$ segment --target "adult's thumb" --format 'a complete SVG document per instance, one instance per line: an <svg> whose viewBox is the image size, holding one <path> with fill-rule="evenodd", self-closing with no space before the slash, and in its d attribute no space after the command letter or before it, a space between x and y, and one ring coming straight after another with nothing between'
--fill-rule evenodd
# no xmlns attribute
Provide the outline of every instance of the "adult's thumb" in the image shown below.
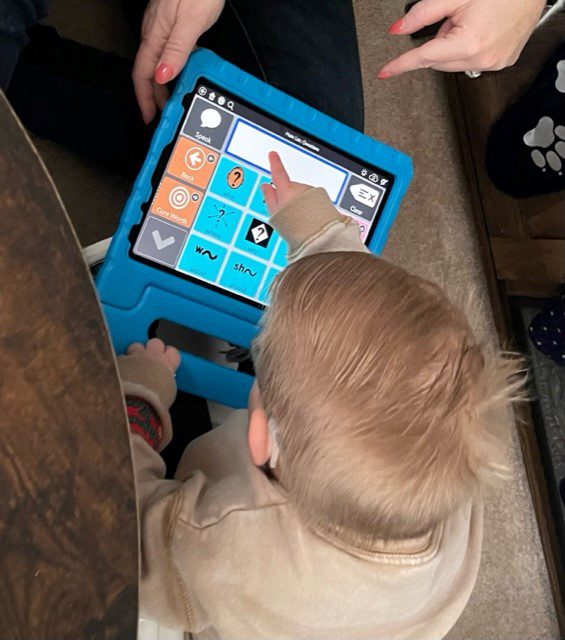
<svg viewBox="0 0 565 640"><path fill-rule="evenodd" d="M159 84L164 84L175 78L185 65L189 56L196 44L198 34L184 28L177 23L173 29L166 43L156 68L155 75L155 81Z"/></svg>

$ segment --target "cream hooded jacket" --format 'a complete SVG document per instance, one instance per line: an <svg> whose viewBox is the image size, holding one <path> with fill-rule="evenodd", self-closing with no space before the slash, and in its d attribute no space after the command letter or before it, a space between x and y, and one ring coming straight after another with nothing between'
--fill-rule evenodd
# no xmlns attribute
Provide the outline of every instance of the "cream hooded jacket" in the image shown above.
<svg viewBox="0 0 565 640"><path fill-rule="evenodd" d="M193 442L185 451L174 480L164 480L165 468L161 457L138 435L131 435L141 532L140 613L166 626L191 632L195 638L250 639L262 638L351 639L383 640L441 638L449 631L467 603L478 573L482 534L482 506L477 500L463 506L437 527L419 538L381 541L377 534L370 548L355 548L324 537L301 521L280 484L251 463L246 443L247 411L234 411L224 424ZM322 189L309 189L271 218L271 223L288 242L290 262L317 251L364 250L356 223L338 214ZM159 412L168 433L171 426L165 414L171 397L172 376L156 367L150 372L151 363L128 356L120 361L125 392L147 398Z"/></svg>

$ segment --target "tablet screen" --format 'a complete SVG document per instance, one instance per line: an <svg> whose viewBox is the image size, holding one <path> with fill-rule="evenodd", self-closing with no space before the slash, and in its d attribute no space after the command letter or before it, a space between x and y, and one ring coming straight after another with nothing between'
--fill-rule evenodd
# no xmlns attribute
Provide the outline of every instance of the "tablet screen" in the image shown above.
<svg viewBox="0 0 565 640"><path fill-rule="evenodd" d="M349 216L358 224L360 236L365 243L369 242L393 183L393 176L377 167L371 167L294 128L216 87L204 79L200 79L184 101L185 112L173 144L165 148L153 177L153 192L146 206L144 219L133 246L132 256L257 306L266 305L269 285L286 264L286 243L271 226L260 186L270 180L268 157L270 150L278 152L292 180L324 188L340 213Z"/></svg>

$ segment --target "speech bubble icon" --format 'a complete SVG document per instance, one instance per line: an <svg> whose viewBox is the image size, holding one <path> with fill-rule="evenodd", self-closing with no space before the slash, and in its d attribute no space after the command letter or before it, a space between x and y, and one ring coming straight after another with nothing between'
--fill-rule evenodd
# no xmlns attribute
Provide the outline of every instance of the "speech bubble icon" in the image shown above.
<svg viewBox="0 0 565 640"><path fill-rule="evenodd" d="M205 128L217 128L221 123L222 119L220 113L216 110L212 108L208 108L201 112L201 126Z"/></svg>

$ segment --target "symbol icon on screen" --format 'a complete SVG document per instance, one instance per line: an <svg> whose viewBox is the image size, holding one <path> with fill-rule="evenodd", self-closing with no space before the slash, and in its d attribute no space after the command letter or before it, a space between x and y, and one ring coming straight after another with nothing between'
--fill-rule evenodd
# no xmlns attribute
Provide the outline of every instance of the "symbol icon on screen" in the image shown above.
<svg viewBox="0 0 565 640"><path fill-rule="evenodd" d="M196 253L205 257L208 257L211 261L215 261L218 257L218 254L212 254L210 250L206 249L199 245L196 245L195 249Z"/></svg>
<svg viewBox="0 0 565 640"><path fill-rule="evenodd" d="M227 183L230 188L235 189L239 188L243 184L245 175L243 167L235 167L229 171L226 177Z"/></svg>
<svg viewBox="0 0 565 640"><path fill-rule="evenodd" d="M222 118L220 112L213 108L209 108L202 111L200 115L201 123L201 127L206 128L214 129L218 127L222 122Z"/></svg>
<svg viewBox="0 0 565 640"><path fill-rule="evenodd" d="M266 223L254 218L246 235L246 240L252 242L256 245L263 247L267 247L271 237L272 237L273 231L272 227Z"/></svg>
<svg viewBox="0 0 565 640"><path fill-rule="evenodd" d="M369 180L374 181L372 182L377 182L379 178L379 176L375 173L371 173L373 174L369 175Z"/></svg>
<svg viewBox="0 0 565 640"><path fill-rule="evenodd" d="M216 96L217 95L213 92L212 91L209 95L209 99L212 101L214 101Z"/></svg>
<svg viewBox="0 0 565 640"><path fill-rule="evenodd" d="M177 186L171 190L168 199L169 203L174 209L178 210L182 209L188 205L190 198L190 192L185 187L181 186Z"/></svg>
<svg viewBox="0 0 565 640"><path fill-rule="evenodd" d="M204 96L207 94L207 88L203 86L200 86L198 90L199 95Z"/></svg>
<svg viewBox="0 0 565 640"><path fill-rule="evenodd" d="M361 172L361 174L364 178L368 173L368 171L366 169L362 169Z"/></svg>
<svg viewBox="0 0 565 640"><path fill-rule="evenodd" d="M231 101L228 101L226 106L227 106L228 109L233 110L235 105L234 106L234 102L230 100Z"/></svg>
<svg viewBox="0 0 565 640"><path fill-rule="evenodd" d="M185 154L184 159L186 166L190 169L195 171L201 169L204 164L205 160L204 154L200 148L196 147L190 147Z"/></svg>
<svg viewBox="0 0 565 640"><path fill-rule="evenodd" d="M225 208L219 208L214 204L214 208L219 212L215 215L208 216L208 218L216 221L215 224L216 227L220 226L221 222L223 226L228 227L228 225L225 218L235 214L234 210L226 212Z"/></svg>
<svg viewBox="0 0 565 640"><path fill-rule="evenodd" d="M217 101L220 106L223 106L226 102L226 100L224 96L220 96Z"/></svg>
<svg viewBox="0 0 565 640"><path fill-rule="evenodd" d="M152 233L153 238L156 246L158 251L160 251L174 244L176 240L174 236L171 236L167 238L163 239L160 234L159 230L155 229Z"/></svg>
<svg viewBox="0 0 565 640"><path fill-rule="evenodd" d="M378 191L364 184L359 183L349 187L349 190L355 199L359 202L364 205L372 208L377 204L379 195L380 195Z"/></svg>
<svg viewBox="0 0 565 640"><path fill-rule="evenodd" d="M248 267L247 267L242 263L237 263L233 266L234 270L245 275L249 275L250 277L255 278L257 275L257 271L253 271Z"/></svg>

